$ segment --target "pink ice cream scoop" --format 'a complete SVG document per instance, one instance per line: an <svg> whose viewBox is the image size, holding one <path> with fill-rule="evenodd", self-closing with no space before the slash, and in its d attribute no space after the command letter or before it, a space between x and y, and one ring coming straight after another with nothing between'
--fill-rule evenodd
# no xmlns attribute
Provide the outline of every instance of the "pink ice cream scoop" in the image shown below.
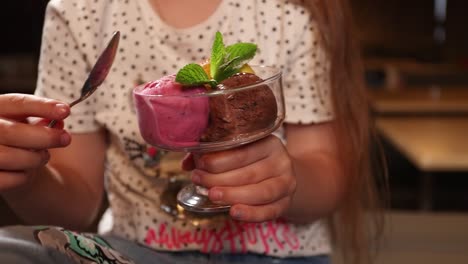
<svg viewBox="0 0 468 264"><path fill-rule="evenodd" d="M140 131L145 141L155 146L168 149L188 147L197 145L202 134L208 125L209 111L209 102L207 97L195 96L206 91L204 86L185 88L175 81L175 75L170 75L157 80L143 85L136 88L133 93Z"/></svg>

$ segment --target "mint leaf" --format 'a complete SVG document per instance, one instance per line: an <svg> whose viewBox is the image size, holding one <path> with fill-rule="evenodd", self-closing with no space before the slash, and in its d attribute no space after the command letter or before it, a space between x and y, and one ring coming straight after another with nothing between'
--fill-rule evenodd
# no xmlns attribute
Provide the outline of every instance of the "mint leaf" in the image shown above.
<svg viewBox="0 0 468 264"><path fill-rule="evenodd" d="M226 61L229 62L229 67L234 68L239 68L243 66L246 62L252 59L255 55L257 51L257 45L250 43L238 43L229 46L225 48L227 57Z"/></svg>
<svg viewBox="0 0 468 264"><path fill-rule="evenodd" d="M222 34L218 31L217 33L216 31L215 39L213 43L210 61L210 74L213 79L217 79L216 78L218 74L219 67L223 62L225 58L225 48Z"/></svg>
<svg viewBox="0 0 468 264"><path fill-rule="evenodd" d="M188 86L193 86L206 84L215 85L214 80L211 80L208 76L204 70L200 65L193 63L192 63L185 66L177 73L176 78L175 80L183 85Z"/></svg>
<svg viewBox="0 0 468 264"><path fill-rule="evenodd" d="M236 57L226 62L220 66L219 75L218 73L217 80L221 82L222 80L226 79L235 74L239 72L241 67L235 67L239 57Z"/></svg>
<svg viewBox="0 0 468 264"><path fill-rule="evenodd" d="M255 56L257 49L257 45L250 43L236 43L238 44L231 45L225 48L225 56L224 61L219 67L217 75L213 78L217 81L220 82L239 72L242 66Z"/></svg>
<svg viewBox="0 0 468 264"><path fill-rule="evenodd" d="M200 65L193 63L187 65L178 72L175 80L185 86L192 86L208 84L215 88L217 84L235 74L239 72L243 65L245 64L254 57L257 51L257 45L250 43L238 43L225 47L223 37L220 32L216 32L215 38L212 47L210 62L210 71L211 79Z"/></svg>
<svg viewBox="0 0 468 264"><path fill-rule="evenodd" d="M222 81L239 72L240 70L240 68L235 68L237 69L231 68L222 68L224 69L220 69L220 71L218 75L217 80L218 82L222 82Z"/></svg>

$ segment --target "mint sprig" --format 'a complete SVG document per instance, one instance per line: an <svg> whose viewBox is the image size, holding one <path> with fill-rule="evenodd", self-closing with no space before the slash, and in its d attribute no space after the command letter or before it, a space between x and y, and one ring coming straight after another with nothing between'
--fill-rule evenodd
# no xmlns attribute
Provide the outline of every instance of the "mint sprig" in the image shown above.
<svg viewBox="0 0 468 264"><path fill-rule="evenodd" d="M185 66L176 74L176 81L185 86L195 86L207 84L214 87L222 81L239 72L243 65L245 64L254 57L257 51L257 45L250 43L237 43L226 47L221 33L217 32L212 46L210 62L210 71L211 79L200 65L192 63Z"/></svg>

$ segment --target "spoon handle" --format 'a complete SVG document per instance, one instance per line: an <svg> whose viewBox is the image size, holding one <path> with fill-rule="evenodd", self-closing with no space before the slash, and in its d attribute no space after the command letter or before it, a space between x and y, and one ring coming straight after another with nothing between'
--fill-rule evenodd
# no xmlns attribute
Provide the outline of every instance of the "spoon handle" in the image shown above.
<svg viewBox="0 0 468 264"><path fill-rule="evenodd" d="M52 128L56 125L57 121L58 120L52 120L47 126L47 127Z"/></svg>
<svg viewBox="0 0 468 264"><path fill-rule="evenodd" d="M69 105L70 108L80 102L84 100L86 98L81 97L77 99L71 103ZM58 121L56 120L51 120L47 126L47 127L52 128L55 126Z"/></svg>
<svg viewBox="0 0 468 264"><path fill-rule="evenodd" d="M81 94L79 98L72 102L69 106L71 107L76 104L84 100L94 93L99 86L103 83L110 70L117 52L120 36L120 31L115 31L111 39L106 47L97 60L95 64L91 70L81 90ZM55 126L58 120L52 120L47 127L51 128Z"/></svg>

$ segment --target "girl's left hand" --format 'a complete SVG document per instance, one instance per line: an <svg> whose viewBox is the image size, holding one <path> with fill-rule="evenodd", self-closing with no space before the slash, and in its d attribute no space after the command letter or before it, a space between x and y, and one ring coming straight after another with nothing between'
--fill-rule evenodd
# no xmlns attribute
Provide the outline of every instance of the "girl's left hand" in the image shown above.
<svg viewBox="0 0 468 264"><path fill-rule="evenodd" d="M282 142L275 136L270 136L258 141L236 149L204 154L200 156L188 156L183 163L183 168L187 170L193 169L192 174L192 181L196 184L209 188L209 197L213 202L223 204L231 204L230 215L237 220L251 222L259 222L276 219L285 213L289 206L296 188L296 181L290 156Z"/></svg>

